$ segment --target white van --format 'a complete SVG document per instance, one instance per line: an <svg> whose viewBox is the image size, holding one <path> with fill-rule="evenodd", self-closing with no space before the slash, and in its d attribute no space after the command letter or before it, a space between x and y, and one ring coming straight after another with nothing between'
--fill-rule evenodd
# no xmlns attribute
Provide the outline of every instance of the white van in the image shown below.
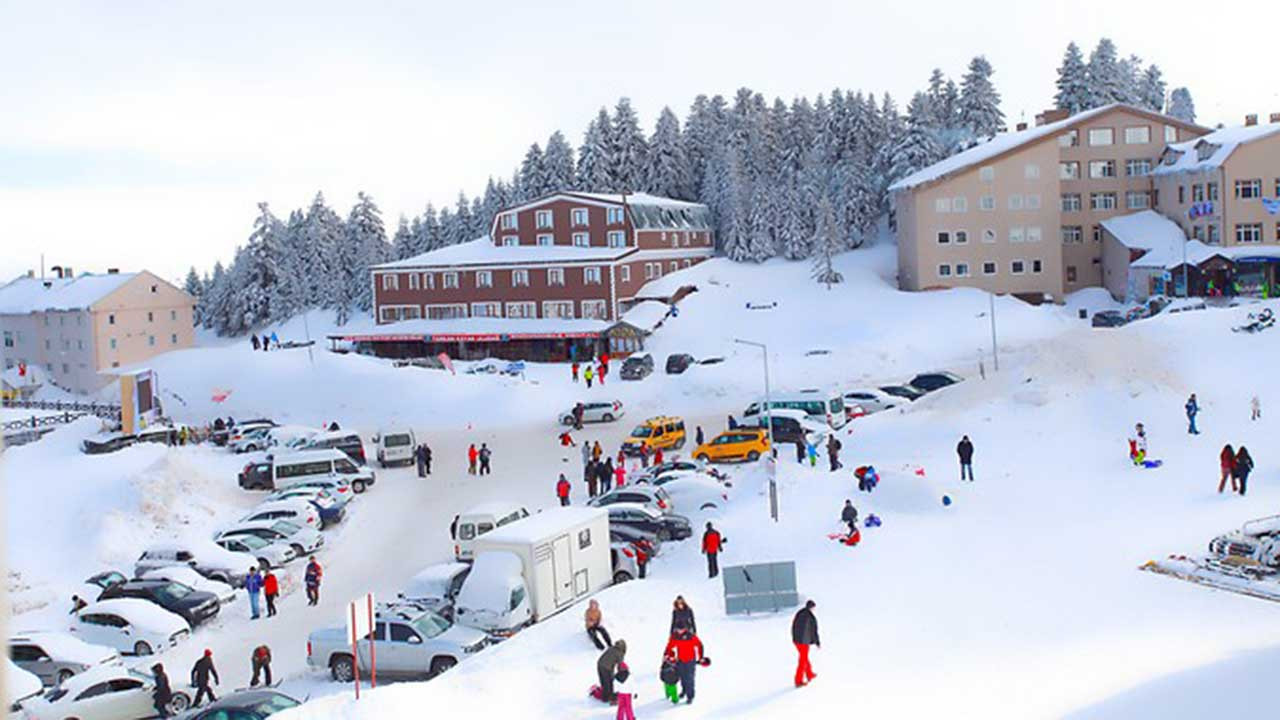
<svg viewBox="0 0 1280 720"><path fill-rule="evenodd" d="M836 390L824 391L813 389L806 389L798 392L771 394L769 403L772 408L801 410L813 420L824 423L834 429L839 429L847 423L843 394ZM759 425L757 418L765 404L763 398L748 406L743 413L745 425Z"/></svg>
<svg viewBox="0 0 1280 720"><path fill-rule="evenodd" d="M319 449L283 454L247 465L239 475L239 486L245 489L260 489L275 490L287 488L304 481L325 478L348 482L355 493L361 493L375 482L375 475L372 470L361 468L343 451L335 449Z"/></svg>
<svg viewBox="0 0 1280 720"><path fill-rule="evenodd" d="M528 509L512 503L502 503L487 503L475 506L455 518L455 525L451 530L455 544L455 556L457 560L468 562L474 560L474 545L476 538L495 529L529 516Z"/></svg>
<svg viewBox="0 0 1280 720"><path fill-rule="evenodd" d="M387 429L379 432L374 441L377 447L377 459L380 466L384 468L397 463L413 464L415 460L415 451L417 447L416 439L412 429Z"/></svg>

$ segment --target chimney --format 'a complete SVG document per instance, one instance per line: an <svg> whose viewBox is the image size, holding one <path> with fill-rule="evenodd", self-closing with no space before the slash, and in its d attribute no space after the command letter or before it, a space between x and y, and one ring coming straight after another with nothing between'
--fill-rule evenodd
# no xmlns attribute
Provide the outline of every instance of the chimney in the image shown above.
<svg viewBox="0 0 1280 720"><path fill-rule="evenodd" d="M119 268L108 268L107 270L107 274L112 275L119 274Z"/></svg>
<svg viewBox="0 0 1280 720"><path fill-rule="evenodd" d="M1245 126L1247 127L1256 126L1258 123L1258 114L1247 114L1245 117Z"/></svg>
<svg viewBox="0 0 1280 720"><path fill-rule="evenodd" d="M68 279L73 279L74 275L72 267L68 266L63 268L64 277Z"/></svg>
<svg viewBox="0 0 1280 720"><path fill-rule="evenodd" d="M29 278L33 278L35 277L35 273L34 269L29 269L27 273L27 277Z"/></svg>
<svg viewBox="0 0 1280 720"><path fill-rule="evenodd" d="M1035 126L1040 126L1066 119L1070 114L1067 110L1058 108L1051 108L1035 116Z"/></svg>
<svg viewBox="0 0 1280 720"><path fill-rule="evenodd" d="M1019 132L1027 130L1028 126L1027 122L1020 122L1016 124L1016 131L1020 131Z"/></svg>
<svg viewBox="0 0 1280 720"><path fill-rule="evenodd" d="M1280 123L1280 113L1274 112L1270 114L1269 121L1272 123Z"/></svg>
<svg viewBox="0 0 1280 720"><path fill-rule="evenodd" d="M60 265L56 265L51 267L52 272L56 273L57 278L62 279L63 275L62 267Z"/></svg>

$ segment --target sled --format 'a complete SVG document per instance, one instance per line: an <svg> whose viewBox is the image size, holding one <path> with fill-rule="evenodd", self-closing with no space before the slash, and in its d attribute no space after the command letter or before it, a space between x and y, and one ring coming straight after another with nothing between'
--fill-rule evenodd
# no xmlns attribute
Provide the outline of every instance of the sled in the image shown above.
<svg viewBox="0 0 1280 720"><path fill-rule="evenodd" d="M1152 469L1161 467L1164 461L1157 459L1153 460L1145 460L1141 463L1141 467L1145 469Z"/></svg>
<svg viewBox="0 0 1280 720"><path fill-rule="evenodd" d="M852 535L844 533L836 533L828 534L828 538L840 542L845 545L850 547L858 545L862 536L856 529Z"/></svg>

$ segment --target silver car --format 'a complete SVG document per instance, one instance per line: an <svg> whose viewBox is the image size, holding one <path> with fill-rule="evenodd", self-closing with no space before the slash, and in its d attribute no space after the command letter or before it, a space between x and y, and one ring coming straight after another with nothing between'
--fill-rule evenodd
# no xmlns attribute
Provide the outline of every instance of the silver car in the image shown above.
<svg viewBox="0 0 1280 720"><path fill-rule="evenodd" d="M104 646L89 644L69 634L60 632L32 632L11 636L8 641L10 657L17 666L37 676L45 686L61 685L66 680L93 667L101 665L117 665L121 663L120 655L115 649Z"/></svg>
<svg viewBox="0 0 1280 720"><path fill-rule="evenodd" d="M582 423L610 423L622 417L625 413L622 402L616 400L611 401L596 401L583 403ZM574 424L574 407L561 414L559 422L563 425L570 426Z"/></svg>
<svg viewBox="0 0 1280 720"><path fill-rule="evenodd" d="M844 399L846 408L856 405L861 407L867 414L872 414L895 407L901 401L881 391L870 389L858 389L844 393Z"/></svg>

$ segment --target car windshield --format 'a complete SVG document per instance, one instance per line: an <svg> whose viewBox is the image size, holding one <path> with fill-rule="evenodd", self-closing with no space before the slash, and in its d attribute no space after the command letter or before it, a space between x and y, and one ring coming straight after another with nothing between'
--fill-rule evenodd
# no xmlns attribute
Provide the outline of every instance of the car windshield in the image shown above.
<svg viewBox="0 0 1280 720"><path fill-rule="evenodd" d="M297 701L283 694L273 694L267 698L257 702L245 709L261 717L266 717L282 710L298 707L300 703Z"/></svg>
<svg viewBox="0 0 1280 720"><path fill-rule="evenodd" d="M157 594L164 602L173 602L178 601L190 595L193 591L191 588L176 582L171 582L157 589Z"/></svg>
<svg viewBox="0 0 1280 720"><path fill-rule="evenodd" d="M653 433L653 428L646 426L638 426L631 432L631 437L644 438L650 437Z"/></svg>
<svg viewBox="0 0 1280 720"><path fill-rule="evenodd" d="M234 539L239 541L252 550L257 550L269 546L268 542L254 535L249 535L237 535Z"/></svg>
<svg viewBox="0 0 1280 720"><path fill-rule="evenodd" d="M441 634L450 628L452 624L444 618L432 612L428 612L410 623L422 636L429 638L433 638Z"/></svg>
<svg viewBox="0 0 1280 720"><path fill-rule="evenodd" d="M272 525L272 529L286 536L297 533L301 528L297 525L287 521L281 520Z"/></svg>

